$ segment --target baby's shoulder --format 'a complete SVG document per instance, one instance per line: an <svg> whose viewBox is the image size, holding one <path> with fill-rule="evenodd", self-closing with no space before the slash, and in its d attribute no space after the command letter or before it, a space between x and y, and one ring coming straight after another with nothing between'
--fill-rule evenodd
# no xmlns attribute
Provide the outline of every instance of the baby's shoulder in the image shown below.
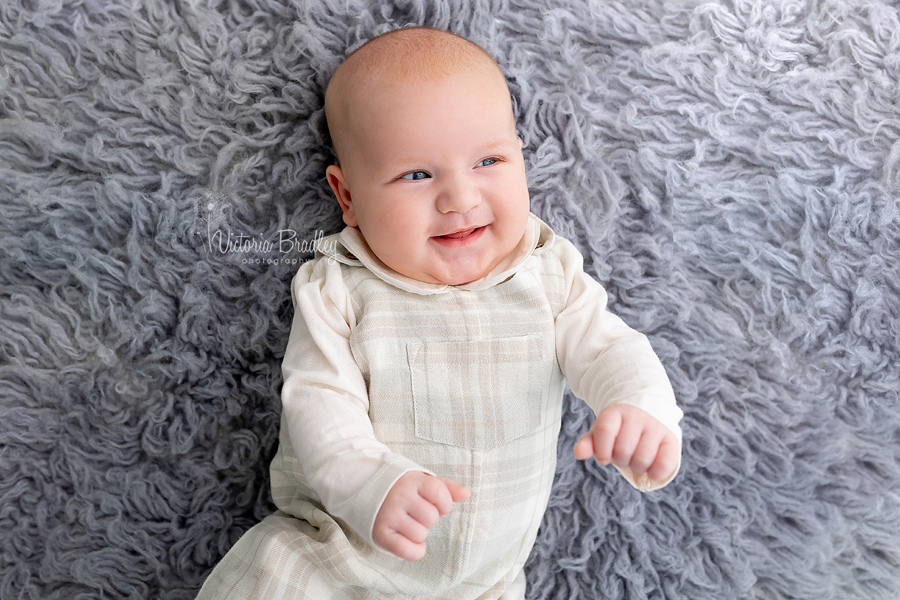
<svg viewBox="0 0 900 600"><path fill-rule="evenodd" d="M295 307L300 303L321 303L346 305L349 294L349 278L346 270L353 267L345 261L340 261L333 255L324 254L317 252L315 257L302 264L294 276L291 283L291 295Z"/></svg>
<svg viewBox="0 0 900 600"><path fill-rule="evenodd" d="M583 271L583 257L574 244L564 237L555 233L549 226L541 221L541 232L533 256L535 265L543 274L555 279L561 278L565 279Z"/></svg>

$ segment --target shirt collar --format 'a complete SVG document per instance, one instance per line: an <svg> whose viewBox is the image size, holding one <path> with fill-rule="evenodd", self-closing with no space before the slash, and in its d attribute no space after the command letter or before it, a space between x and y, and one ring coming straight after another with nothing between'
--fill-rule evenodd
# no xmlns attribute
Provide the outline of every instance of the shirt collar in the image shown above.
<svg viewBox="0 0 900 600"><path fill-rule="evenodd" d="M357 266L364 266L380 279L404 291L421 295L444 293L454 289L475 291L491 287L508 279L514 275L538 247L546 246L552 242L554 235L551 229L534 215L530 214L525 233L517 246L501 263L485 276L472 282L455 286L422 282L400 274L383 263L371 250L360 232L357 228L347 227L340 233L320 239L316 246L317 256L324 256L345 264Z"/></svg>

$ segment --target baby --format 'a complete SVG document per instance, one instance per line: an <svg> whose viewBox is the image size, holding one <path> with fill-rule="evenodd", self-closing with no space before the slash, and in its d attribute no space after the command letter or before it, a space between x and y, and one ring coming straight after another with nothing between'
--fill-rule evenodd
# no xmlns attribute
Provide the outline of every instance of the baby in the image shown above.
<svg viewBox="0 0 900 600"><path fill-rule="evenodd" d="M326 115L339 164L328 168L326 176L343 212L346 229L319 246L338 249L302 265L292 284L295 317L284 360L283 411L279 449L271 467L273 498L279 510L244 535L208 578L199 598L357 599L419 598L457 600L525 598L524 564L533 545L553 481L565 382L596 411L596 421L574 447L575 457L614 465L634 487L649 491L672 481L680 464L680 413L664 370L646 339L607 311L605 290L582 271L582 256L530 212L524 162L506 81L496 62L480 47L453 34L429 28L404 28L372 39L345 60L331 79L326 94Z"/></svg>

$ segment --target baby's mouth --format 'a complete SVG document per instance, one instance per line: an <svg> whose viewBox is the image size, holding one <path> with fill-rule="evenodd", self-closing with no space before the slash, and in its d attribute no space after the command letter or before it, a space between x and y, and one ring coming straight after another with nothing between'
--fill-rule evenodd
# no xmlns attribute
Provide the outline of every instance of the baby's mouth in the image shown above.
<svg viewBox="0 0 900 600"><path fill-rule="evenodd" d="M446 239L462 239L472 234L481 229L481 227L474 227L472 228L440 236L439 237Z"/></svg>

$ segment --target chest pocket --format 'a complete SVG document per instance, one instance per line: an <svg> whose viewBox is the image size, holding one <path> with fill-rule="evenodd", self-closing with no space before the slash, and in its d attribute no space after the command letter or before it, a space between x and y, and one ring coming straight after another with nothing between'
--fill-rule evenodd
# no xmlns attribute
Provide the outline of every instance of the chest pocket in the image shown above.
<svg viewBox="0 0 900 600"><path fill-rule="evenodd" d="M521 437L540 427L547 384L545 351L540 334L483 340L408 343L407 356L412 375L412 387L416 437L434 442L476 450L490 450Z"/></svg>

